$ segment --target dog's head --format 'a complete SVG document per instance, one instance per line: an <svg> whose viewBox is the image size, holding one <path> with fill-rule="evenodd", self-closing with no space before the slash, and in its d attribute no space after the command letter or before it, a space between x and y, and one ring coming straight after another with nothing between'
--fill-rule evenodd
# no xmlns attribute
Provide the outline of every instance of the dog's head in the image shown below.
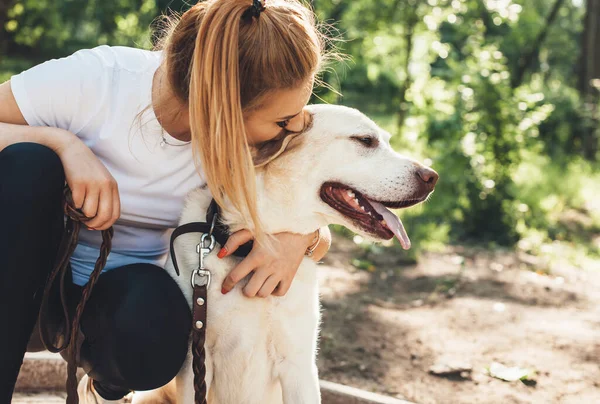
<svg viewBox="0 0 600 404"><path fill-rule="evenodd" d="M312 122L305 132L294 137L281 155L257 170L257 181L259 214L268 233L285 232L307 233L327 224L341 224L360 234L376 240L389 239L396 235L404 248L409 248L410 242L401 222L388 208L404 208L426 200L433 191L438 177L437 173L413 160L396 153L389 145L390 135L359 111L347 107L328 105L312 105L307 107L312 116ZM228 217L227 221L234 229L244 227L243 218Z"/></svg>

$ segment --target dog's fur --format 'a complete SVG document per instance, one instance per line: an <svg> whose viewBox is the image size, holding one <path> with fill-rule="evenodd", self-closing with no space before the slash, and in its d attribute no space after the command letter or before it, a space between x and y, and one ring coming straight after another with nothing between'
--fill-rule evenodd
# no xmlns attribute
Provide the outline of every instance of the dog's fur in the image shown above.
<svg viewBox="0 0 600 404"><path fill-rule="evenodd" d="M287 294L283 297L247 298L242 291L251 274L226 295L221 294L220 285L240 259L231 257L219 260L213 252L204 261L212 273L212 282L208 292L208 311L205 348L206 356L208 399L209 404L313 404L321 402L316 363L318 331L320 316L317 279L317 264L309 258L304 259ZM342 183L374 200L396 202L426 198L431 190L423 191L416 173L421 166L416 162L394 152L389 144L390 135L357 110L338 106L315 105L307 107L313 118L311 128L292 140L283 154L257 171L258 204L260 217L268 233L289 232L307 234L327 224L341 224L372 239L363 229L324 202L320 197L321 185L333 181ZM134 394L134 404L174 402L185 404L193 403L193 377L189 357L174 382L160 390ZM176 251L182 272L177 278L170 259L166 268L176 280L190 303L192 299L190 276L199 263L196 248L199 238L198 234L188 234L178 238ZM197 189L189 193L180 222L204 221L207 207L211 199L208 190ZM248 227L245 217L227 208L222 217L233 231ZM376 141L373 147L367 147L354 137L372 136Z"/></svg>

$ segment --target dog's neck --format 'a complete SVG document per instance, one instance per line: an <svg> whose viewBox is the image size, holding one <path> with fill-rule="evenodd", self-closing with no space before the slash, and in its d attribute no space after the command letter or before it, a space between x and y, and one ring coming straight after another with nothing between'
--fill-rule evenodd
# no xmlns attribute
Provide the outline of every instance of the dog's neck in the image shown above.
<svg viewBox="0 0 600 404"><path fill-rule="evenodd" d="M325 219L310 209L314 195L307 195L297 191L302 188L296 181L293 177L285 177L269 175L263 169L257 173L257 205L259 218L263 226L264 231L269 234L274 234L282 232L289 232L301 234L308 234L327 224ZM224 208L222 214L222 222L228 226L232 232L246 228L251 228L251 223L245 216L231 208ZM286 178L286 181L274 180L275 177L280 178Z"/></svg>

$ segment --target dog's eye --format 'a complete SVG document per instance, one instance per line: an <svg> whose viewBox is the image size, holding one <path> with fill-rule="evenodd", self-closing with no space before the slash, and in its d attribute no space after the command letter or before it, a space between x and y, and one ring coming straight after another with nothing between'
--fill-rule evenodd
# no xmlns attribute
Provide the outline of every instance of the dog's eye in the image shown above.
<svg viewBox="0 0 600 404"><path fill-rule="evenodd" d="M353 136L352 139L358 142L364 146L369 148L373 148L377 146L378 142L376 138L371 136Z"/></svg>

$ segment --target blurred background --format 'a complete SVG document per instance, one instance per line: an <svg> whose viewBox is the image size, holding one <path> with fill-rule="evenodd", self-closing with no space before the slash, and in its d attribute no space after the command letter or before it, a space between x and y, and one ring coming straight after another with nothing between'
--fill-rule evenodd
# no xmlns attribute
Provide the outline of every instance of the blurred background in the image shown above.
<svg viewBox="0 0 600 404"><path fill-rule="evenodd" d="M400 212L414 247L407 253L396 244L372 245L340 228L336 230L336 245L326 261L322 282L324 313L320 360L321 374L333 380L426 402L500 402L599 402L600 320L598 309L600 285L600 127L600 0L312 0L312 6L346 60L330 65L321 78L329 85L316 89L313 102L337 103L359 108L392 134L393 147L434 167L441 175L435 194L425 205ZM0 82L37 63L102 44L151 48L150 23L163 12L187 10L189 3L178 0L0 0ZM524 372L518 385L504 380L491 370L498 362ZM436 374L436 365L451 369Z"/></svg>

